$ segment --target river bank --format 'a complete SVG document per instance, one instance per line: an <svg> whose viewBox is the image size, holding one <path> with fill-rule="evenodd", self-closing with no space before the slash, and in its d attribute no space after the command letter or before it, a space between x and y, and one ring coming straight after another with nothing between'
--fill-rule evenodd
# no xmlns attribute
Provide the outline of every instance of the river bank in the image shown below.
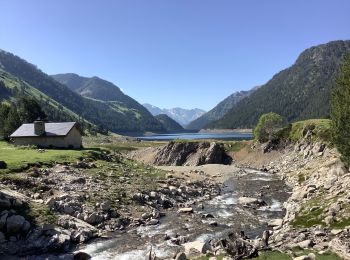
<svg viewBox="0 0 350 260"><path fill-rule="evenodd" d="M2 224L1 249L2 254L22 256L26 259L44 259L48 256L55 257L65 251L67 259L74 259L74 247L80 244L75 250L88 252L97 259L107 259L122 255L124 260L147 255L152 245L153 254L162 260L181 252L194 257L202 254L226 254L223 250L192 251L192 247L206 247L209 239L221 239L227 232L243 230L251 238L248 243L261 243L263 230L271 230L269 247L295 257L304 254L327 255L327 250L335 251L345 259L349 257L349 198L347 194L350 181L350 174L343 168L336 151L321 142L316 142L305 137L298 142L266 151L266 145L258 145L251 141L240 144L238 150L235 142L225 145L233 159L232 165L210 164L199 165L204 157L222 161L222 146L216 144L195 146L198 150L188 157L187 166L152 166L151 150L168 151L158 144L154 147L142 148L128 156L114 152L95 158L86 158L76 162L49 166L38 166L21 173L14 173L1 177ZM28 214L19 209L24 206L31 209ZM31 217L41 218L41 222L33 223ZM17 219L17 226L7 221ZM178 162L176 155L170 161ZM175 155L178 150L172 148ZM9 233L8 224L12 229Z"/></svg>

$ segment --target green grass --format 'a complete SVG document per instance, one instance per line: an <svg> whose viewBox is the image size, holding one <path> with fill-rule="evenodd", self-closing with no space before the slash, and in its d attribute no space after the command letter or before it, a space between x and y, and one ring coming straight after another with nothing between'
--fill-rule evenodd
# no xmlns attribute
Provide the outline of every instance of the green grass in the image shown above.
<svg viewBox="0 0 350 260"><path fill-rule="evenodd" d="M252 259L261 260L288 260L293 259L290 256L284 253L277 251L263 251L259 253L259 257Z"/></svg>
<svg viewBox="0 0 350 260"><path fill-rule="evenodd" d="M323 210L324 209L320 208L319 209L312 211L298 213L296 217L292 222L292 226L297 227L304 227L306 228L311 227L315 225L324 225L324 222L322 222L323 218L321 215L323 214Z"/></svg>
<svg viewBox="0 0 350 260"><path fill-rule="evenodd" d="M298 258L298 256L307 255L310 253L314 253L316 257L316 260L341 260L341 258L336 254L332 252L328 251L325 254L321 255L318 254L317 251L315 251L311 249L302 249L299 247L295 247L294 249L293 247L293 252Z"/></svg>
<svg viewBox="0 0 350 260"><path fill-rule="evenodd" d="M225 150L228 152L237 152L241 150L247 146L248 144L248 142L246 141L229 141L231 142L227 142L223 143L225 144Z"/></svg>
<svg viewBox="0 0 350 260"><path fill-rule="evenodd" d="M292 124L292 127L289 133L289 139L294 142L299 140L302 139L307 129L308 129L312 130L314 134L313 139L317 140L321 140L325 141L330 142L331 138L331 121L328 119L309 119L311 120L299 121Z"/></svg>
<svg viewBox="0 0 350 260"><path fill-rule="evenodd" d="M48 149L43 152L39 152L38 150L31 147L17 147L13 145L9 144L5 142L0 142L0 160L4 161L7 165L7 169L0 169L0 173L4 173L15 172L25 169L31 164L39 163L44 164L60 163L67 162L74 162L83 157L88 157L90 153L94 149L72 150L64 150Z"/></svg>
<svg viewBox="0 0 350 260"><path fill-rule="evenodd" d="M27 219L32 223L33 223L37 226L45 224L55 224L57 221L57 217L47 206L43 204L33 203L29 203L28 207L22 211L23 215Z"/></svg>

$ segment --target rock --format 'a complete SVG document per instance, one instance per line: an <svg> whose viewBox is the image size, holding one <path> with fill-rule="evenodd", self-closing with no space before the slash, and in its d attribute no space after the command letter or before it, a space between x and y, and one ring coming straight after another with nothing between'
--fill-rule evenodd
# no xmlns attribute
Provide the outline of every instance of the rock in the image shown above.
<svg viewBox="0 0 350 260"><path fill-rule="evenodd" d="M247 205L254 204L258 204L258 200L257 198L247 197L241 197L238 199L238 203L240 204Z"/></svg>
<svg viewBox="0 0 350 260"><path fill-rule="evenodd" d="M302 248L308 248L313 246L314 245L313 241L309 240L305 240L303 241L298 243L297 245Z"/></svg>
<svg viewBox="0 0 350 260"><path fill-rule="evenodd" d="M152 214L150 213L143 213L141 216L142 219L144 220L148 219L152 217Z"/></svg>
<svg viewBox="0 0 350 260"><path fill-rule="evenodd" d="M332 229L331 232L332 233L330 234L337 235L341 233L342 233L343 230L339 229Z"/></svg>
<svg viewBox="0 0 350 260"><path fill-rule="evenodd" d="M104 211L106 211L110 210L111 206L111 203L109 201L105 201L100 204L100 208Z"/></svg>
<svg viewBox="0 0 350 260"><path fill-rule="evenodd" d="M335 220L334 216L328 216L324 219L324 223L325 222L327 226L329 226L335 222Z"/></svg>
<svg viewBox="0 0 350 260"><path fill-rule="evenodd" d="M74 211L74 210L70 205L66 204L64 204L63 207L63 213L70 215L72 215Z"/></svg>
<svg viewBox="0 0 350 260"><path fill-rule="evenodd" d="M22 228L22 231L26 233L27 232L30 230L31 226L30 222L26 220L25 219L25 223L24 221Z"/></svg>
<svg viewBox="0 0 350 260"><path fill-rule="evenodd" d="M85 221L90 224L98 224L102 222L103 221L103 217L97 213L95 212L92 213L84 218Z"/></svg>
<svg viewBox="0 0 350 260"><path fill-rule="evenodd" d="M305 255L301 256L293 258L293 260L311 260L308 255Z"/></svg>
<svg viewBox="0 0 350 260"><path fill-rule="evenodd" d="M282 226L283 222L283 219L275 219L271 220L269 223L268 221L268 226L272 227L281 226Z"/></svg>
<svg viewBox="0 0 350 260"><path fill-rule="evenodd" d="M208 224L211 226L218 226L218 223L215 221L210 221Z"/></svg>
<svg viewBox="0 0 350 260"><path fill-rule="evenodd" d="M9 199L5 197L1 198L0 199L0 210L5 209L7 209L11 207L11 203Z"/></svg>
<svg viewBox="0 0 350 260"><path fill-rule="evenodd" d="M189 207L185 208L181 208L176 212L181 213L193 213L193 208Z"/></svg>
<svg viewBox="0 0 350 260"><path fill-rule="evenodd" d="M191 251L192 250L194 249L195 250L202 254L204 254L209 251L211 250L210 244L208 242L196 241L192 241L194 242L189 242L185 243L182 245L185 249L186 256L187 255L189 255Z"/></svg>
<svg viewBox="0 0 350 260"><path fill-rule="evenodd" d="M9 217L8 216L6 224L7 232L7 233L11 234L15 234L19 233L22 229L22 225L23 226L25 221L26 221L24 217L19 215L13 215Z"/></svg>
<svg viewBox="0 0 350 260"><path fill-rule="evenodd" d="M65 234L56 234L54 235L53 235L49 242L49 243L48 247L52 250L58 251L61 250L67 251L69 249L70 243L70 236Z"/></svg>
<svg viewBox="0 0 350 260"><path fill-rule="evenodd" d="M0 161L0 169L6 169L7 167L7 165L5 161Z"/></svg>
<svg viewBox="0 0 350 260"><path fill-rule="evenodd" d="M85 184L86 183L86 179L82 177L78 177L80 178L73 179L71 182L71 184Z"/></svg>
<svg viewBox="0 0 350 260"><path fill-rule="evenodd" d="M314 260L316 259L316 255L313 253L309 253L308 255L309 259Z"/></svg>
<svg viewBox="0 0 350 260"><path fill-rule="evenodd" d="M187 260L187 257L185 253L183 252L181 252L177 254L176 253L175 260Z"/></svg>
<svg viewBox="0 0 350 260"><path fill-rule="evenodd" d="M202 217L203 218L214 218L214 216L212 214L208 213L207 214L203 214Z"/></svg>
<svg viewBox="0 0 350 260"><path fill-rule="evenodd" d="M148 221L147 224L148 225L155 225L159 224L159 220L157 219L152 219Z"/></svg>
<svg viewBox="0 0 350 260"><path fill-rule="evenodd" d="M6 212L2 212L2 214L0 218L0 229L4 229L3 228L6 224L7 216L8 218L8 213Z"/></svg>
<svg viewBox="0 0 350 260"><path fill-rule="evenodd" d="M55 204L56 200L56 199L52 197L48 199L45 201L45 203L49 208L53 208Z"/></svg>
<svg viewBox="0 0 350 260"><path fill-rule="evenodd" d="M87 260L91 259L91 256L88 254L84 252L77 252L75 253L74 254L73 259L76 260Z"/></svg>
<svg viewBox="0 0 350 260"><path fill-rule="evenodd" d="M5 240L6 242L6 239L4 233L3 234L0 230L0 244L4 242Z"/></svg>
<svg viewBox="0 0 350 260"><path fill-rule="evenodd" d="M197 166L207 164L228 164L232 161L231 157L227 155L223 144L218 143L214 142L211 143L207 142L175 142L171 141L165 146L158 149L153 163L156 165L166 165L181 166L179 165Z"/></svg>

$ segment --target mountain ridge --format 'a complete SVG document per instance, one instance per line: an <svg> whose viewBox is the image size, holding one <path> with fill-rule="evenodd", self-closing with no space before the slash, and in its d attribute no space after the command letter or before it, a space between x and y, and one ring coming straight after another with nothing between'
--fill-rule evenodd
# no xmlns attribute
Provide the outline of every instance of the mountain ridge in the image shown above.
<svg viewBox="0 0 350 260"><path fill-rule="evenodd" d="M202 115L205 111L201 109L197 108L190 109L186 109L178 107L168 109L164 108L162 109L156 106L146 103L142 104L151 114L155 116L161 114L165 114L167 115L174 120L184 127L185 126L189 123L197 118Z"/></svg>
<svg viewBox="0 0 350 260"><path fill-rule="evenodd" d="M193 121L191 121L189 125L186 126L186 129L193 130L199 130L205 128L209 123L217 120L224 116L228 111L236 105L239 101L248 96L255 91L258 87L255 87L250 90L244 91L239 91L235 92L220 102L212 109L198 118Z"/></svg>
<svg viewBox="0 0 350 260"><path fill-rule="evenodd" d="M220 119L207 125L208 128L252 128L257 122L260 115L270 112L274 112L279 114L286 118L287 122L291 122L314 118L328 118L331 89L343 58L348 53L350 53L350 40L333 41L308 48L300 54L293 65L277 73L265 84L251 94L250 96L243 99Z"/></svg>

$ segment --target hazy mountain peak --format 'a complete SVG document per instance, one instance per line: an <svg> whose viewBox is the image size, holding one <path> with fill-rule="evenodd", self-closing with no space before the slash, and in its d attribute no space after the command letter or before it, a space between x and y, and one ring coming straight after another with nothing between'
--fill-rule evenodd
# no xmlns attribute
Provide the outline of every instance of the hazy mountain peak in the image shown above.
<svg viewBox="0 0 350 260"><path fill-rule="evenodd" d="M142 105L147 108L151 113L151 114L155 116L161 114L165 114L183 126L185 126L191 122L205 113L205 111L201 109L196 108L192 109L186 109L178 107L167 109L162 109L156 106L149 104L148 105L147 103Z"/></svg>

